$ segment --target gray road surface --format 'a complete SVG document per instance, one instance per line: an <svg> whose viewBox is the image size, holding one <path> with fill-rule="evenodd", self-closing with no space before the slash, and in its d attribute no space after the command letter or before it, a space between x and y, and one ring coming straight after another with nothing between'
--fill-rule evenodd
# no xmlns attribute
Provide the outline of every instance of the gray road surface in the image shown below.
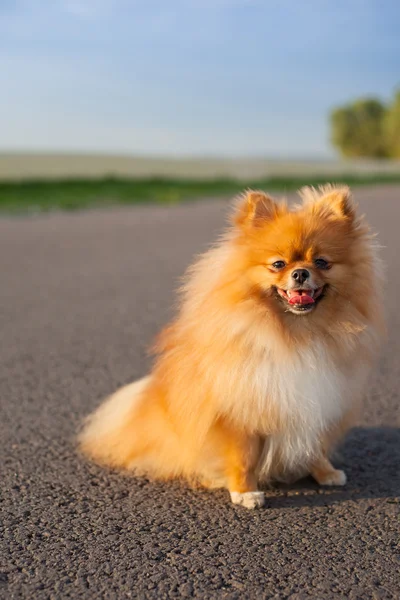
<svg viewBox="0 0 400 600"><path fill-rule="evenodd" d="M119 475L87 463L75 453L73 435L82 417L113 389L145 373L150 363L145 349L169 316L178 279L194 254L206 248L223 224L227 204L221 201L207 201L170 208L160 207L117 208L107 211L0 220L0 343L1 529L0 597L5 598L49 599L70 598L144 599L185 598L270 599L375 599L400 597L400 503L400 431L399 427L400 341L400 189L392 187L357 190L357 196L379 234L388 268L387 304L390 333L380 364L369 389L362 423L345 441L340 461L350 478L345 489L321 490L309 479L293 487L268 492L267 509L254 512L230 505L226 491L190 491L180 483L164 484Z"/></svg>

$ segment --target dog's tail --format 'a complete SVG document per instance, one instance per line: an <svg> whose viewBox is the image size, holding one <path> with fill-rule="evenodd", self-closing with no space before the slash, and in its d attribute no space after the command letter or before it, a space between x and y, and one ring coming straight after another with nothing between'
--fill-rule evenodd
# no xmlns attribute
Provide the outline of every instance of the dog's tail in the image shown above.
<svg viewBox="0 0 400 600"><path fill-rule="evenodd" d="M132 428L140 401L148 386L151 377L145 377L130 384L118 390L104 401L95 412L90 415L85 421L82 429L78 436L78 442L80 450L94 461L114 467L125 468L130 468L130 463L134 461L140 433L134 425Z"/></svg>

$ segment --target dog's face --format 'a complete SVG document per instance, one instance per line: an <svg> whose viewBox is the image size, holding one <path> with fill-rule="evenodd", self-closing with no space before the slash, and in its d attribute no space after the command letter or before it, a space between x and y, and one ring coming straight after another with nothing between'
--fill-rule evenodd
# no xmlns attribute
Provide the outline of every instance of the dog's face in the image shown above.
<svg viewBox="0 0 400 600"><path fill-rule="evenodd" d="M249 193L237 216L237 222L243 231L248 260L247 269L251 283L266 300L273 302L277 310L300 316L326 312L326 317L340 305L368 294L368 284L370 277L365 268L364 246L360 241L359 229L355 215L355 210L348 188L325 188L319 194L310 188L303 191L304 203L291 211L283 204L277 204L265 194L254 192Z"/></svg>
<svg viewBox="0 0 400 600"><path fill-rule="evenodd" d="M333 256L328 244L324 243L317 231L305 231L304 220L296 216L289 225L286 219L282 219L269 240L265 255L265 272L261 277L261 285L264 290L266 285L268 294L273 296L281 306L283 310L299 315L304 315L316 309L319 304L323 301L329 285L332 281L333 270L337 257Z"/></svg>

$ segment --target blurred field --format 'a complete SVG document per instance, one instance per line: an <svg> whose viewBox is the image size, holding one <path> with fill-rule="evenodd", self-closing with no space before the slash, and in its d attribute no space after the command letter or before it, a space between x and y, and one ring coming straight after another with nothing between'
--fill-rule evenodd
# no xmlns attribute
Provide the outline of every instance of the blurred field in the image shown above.
<svg viewBox="0 0 400 600"><path fill-rule="evenodd" d="M400 161L388 160L368 160L364 159L343 161L311 160L281 160L261 158L228 158L224 159L208 157L202 158L175 158L105 155L74 154L8 153L0 153L0 180L65 179L74 178L81 179L118 177L127 178L143 178L208 179L223 178L245 180L267 179L274 177L297 177L352 174L365 175L400 174Z"/></svg>
<svg viewBox="0 0 400 600"><path fill-rule="evenodd" d="M148 202L175 204L185 200L198 198L235 195L246 188L258 188L275 192L286 193L306 185L317 185L328 182L347 183L352 186L381 183L400 183L400 163L384 161L330 162L300 162L255 160L187 159L151 159L107 156L17 155L4 155L0 156L0 211L4 213L34 213L55 210L72 210L91 207Z"/></svg>

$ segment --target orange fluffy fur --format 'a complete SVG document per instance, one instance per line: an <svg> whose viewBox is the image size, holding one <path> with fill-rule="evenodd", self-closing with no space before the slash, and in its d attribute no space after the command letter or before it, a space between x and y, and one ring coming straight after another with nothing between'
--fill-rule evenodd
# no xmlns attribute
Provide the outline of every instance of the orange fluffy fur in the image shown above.
<svg viewBox="0 0 400 600"><path fill-rule="evenodd" d="M101 463L164 479L183 477L211 487L222 486L231 492L232 501L251 508L263 505L263 494L258 490L260 481L297 477L311 473L320 484L345 484L345 475L329 463L329 454L335 443L355 421L364 386L383 331L381 291L382 275L373 237L364 219L358 216L348 188L325 187L318 190L306 188L299 192L303 202L290 209L261 192L247 192L235 207L233 223L221 242L204 254L189 270L178 317L161 334L156 347L157 359L150 375L117 391L87 421L80 436L80 447L91 458ZM295 313L276 291L289 289L293 282L293 270L300 267L308 270L310 287L320 290L321 296L307 314ZM322 257L328 262L328 268L318 269L314 260Z"/></svg>

